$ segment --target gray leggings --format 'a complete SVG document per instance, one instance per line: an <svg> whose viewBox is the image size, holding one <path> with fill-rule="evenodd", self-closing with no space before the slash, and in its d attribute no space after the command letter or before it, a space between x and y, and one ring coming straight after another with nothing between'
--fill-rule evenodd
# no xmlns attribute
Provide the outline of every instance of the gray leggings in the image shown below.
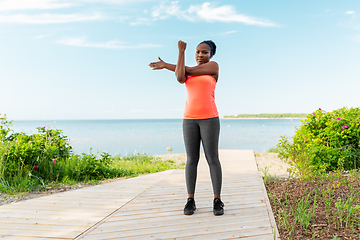
<svg viewBox="0 0 360 240"><path fill-rule="evenodd" d="M213 187L213 191L215 195L220 195L222 182L222 174L221 165L218 156L218 147L220 128L219 117L204 119L183 119L183 133L187 157L186 169L185 170L186 182L188 194L194 194L195 190L196 181L197 175L197 168L199 160L200 154L200 142L202 141L205 156L209 166L211 179Z"/></svg>

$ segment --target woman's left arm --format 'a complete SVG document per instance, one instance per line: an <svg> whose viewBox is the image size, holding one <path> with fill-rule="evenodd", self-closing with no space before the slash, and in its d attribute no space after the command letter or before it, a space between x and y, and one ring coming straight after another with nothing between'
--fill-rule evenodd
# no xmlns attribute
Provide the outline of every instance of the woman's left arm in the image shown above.
<svg viewBox="0 0 360 240"><path fill-rule="evenodd" d="M210 62L198 65L193 67L185 66L185 74L190 76L190 75L194 76L203 75L208 75L217 76L219 71L219 67L217 63L213 61ZM167 69L171 71L175 72L177 65L173 64L171 64L164 62L159 56L159 61L150 63L149 66L154 70Z"/></svg>
<svg viewBox="0 0 360 240"><path fill-rule="evenodd" d="M213 61L210 62L202 64L192 67L185 67L186 75L196 76L201 75L218 75L219 69L219 67L217 63Z"/></svg>

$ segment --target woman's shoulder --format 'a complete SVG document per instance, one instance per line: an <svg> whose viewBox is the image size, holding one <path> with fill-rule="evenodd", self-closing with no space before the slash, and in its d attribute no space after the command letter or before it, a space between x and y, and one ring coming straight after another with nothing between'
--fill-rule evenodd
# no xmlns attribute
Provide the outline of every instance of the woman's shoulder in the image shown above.
<svg viewBox="0 0 360 240"><path fill-rule="evenodd" d="M194 68L199 67L199 66L203 67L207 66L205 67L212 66L217 66L218 68L219 64L215 61L209 61L209 62L198 65L191 67Z"/></svg>
<svg viewBox="0 0 360 240"><path fill-rule="evenodd" d="M208 64L210 64L218 66L220 65L215 61L209 61Z"/></svg>

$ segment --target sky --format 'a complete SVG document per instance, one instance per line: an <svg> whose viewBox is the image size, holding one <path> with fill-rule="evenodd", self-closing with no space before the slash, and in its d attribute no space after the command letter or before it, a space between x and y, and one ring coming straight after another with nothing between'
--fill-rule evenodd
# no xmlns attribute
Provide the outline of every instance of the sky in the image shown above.
<svg viewBox="0 0 360 240"><path fill-rule="evenodd" d="M187 43L185 62L187 66L195 66L195 47L203 40L213 40L218 48L213 60L219 64L220 72L215 97L220 116L239 114L278 113L310 113L319 108L328 111L343 107L360 107L360 0L308 0L300 1L272 0L174 1L138 0L0 0L0 114L6 114L9 120L119 119L182 119L186 98L185 85L178 83L173 72L165 70L154 71L147 66L159 56L166 62L175 64L177 60L177 42L181 40Z"/></svg>

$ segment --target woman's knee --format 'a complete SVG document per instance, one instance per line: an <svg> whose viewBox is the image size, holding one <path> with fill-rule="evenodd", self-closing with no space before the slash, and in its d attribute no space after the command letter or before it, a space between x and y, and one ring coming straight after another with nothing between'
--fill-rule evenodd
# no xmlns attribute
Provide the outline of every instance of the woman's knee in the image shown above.
<svg viewBox="0 0 360 240"><path fill-rule="evenodd" d="M221 168L221 164L219 160L220 159L211 159L207 160L207 161L210 168Z"/></svg>

